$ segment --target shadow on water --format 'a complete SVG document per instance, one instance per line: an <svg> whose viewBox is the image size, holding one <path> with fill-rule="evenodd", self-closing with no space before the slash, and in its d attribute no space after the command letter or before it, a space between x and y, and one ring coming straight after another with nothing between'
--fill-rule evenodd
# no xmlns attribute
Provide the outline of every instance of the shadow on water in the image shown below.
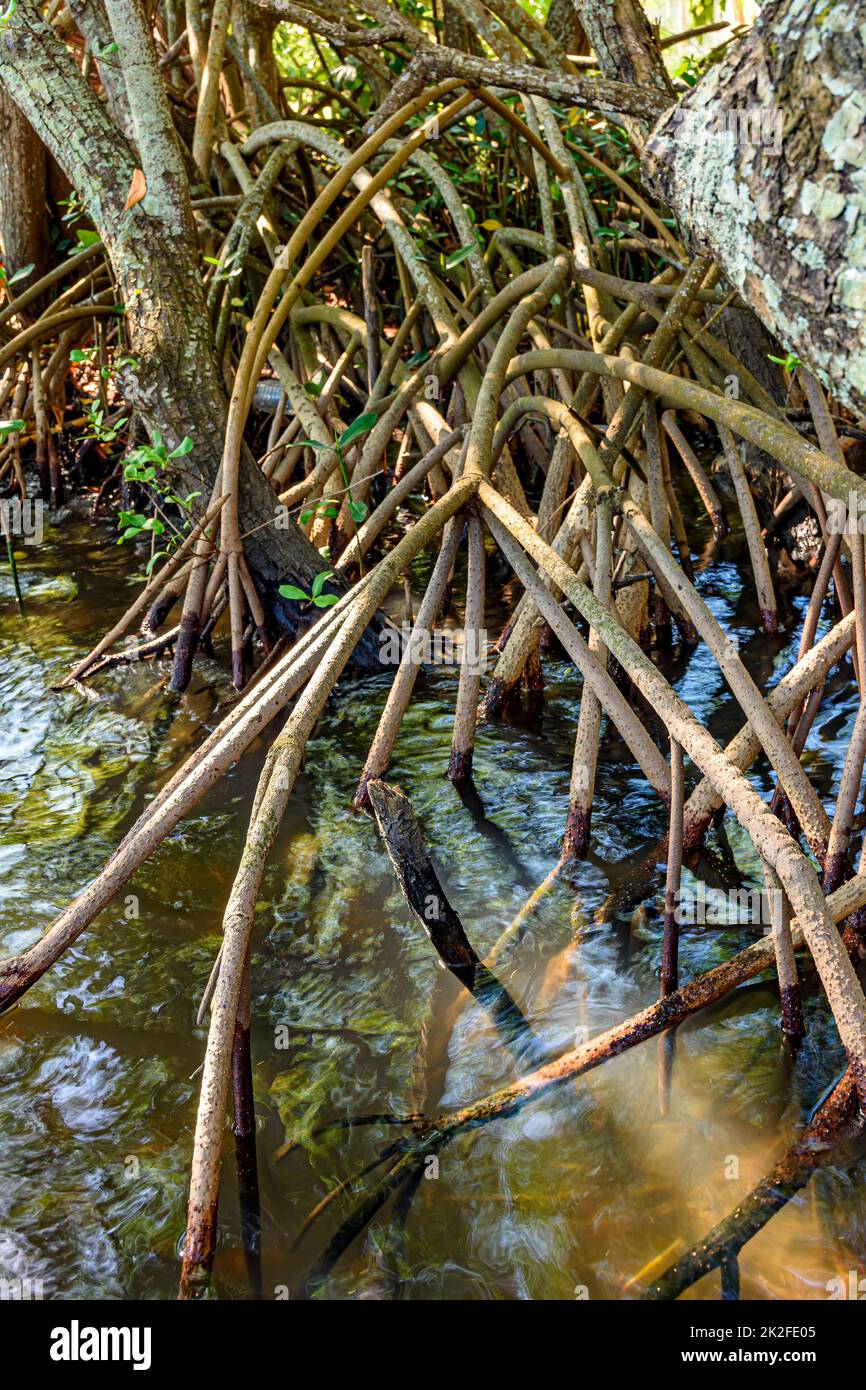
<svg viewBox="0 0 866 1390"><path fill-rule="evenodd" d="M643 1046L514 1115L457 1139L353 1242L323 1287L324 1297L492 1298L636 1297L635 1275L665 1251L671 1261L732 1209L792 1139L843 1060L831 1019L814 986L805 989L808 1036L795 1062L780 1044L777 991L760 979L678 1031L669 1116L659 1118L656 1047ZM47 1297L174 1297L204 1033L194 1019L214 955L265 745L261 741L175 832L87 933L0 1024L0 1277L42 1279ZM328 1121L456 1108L506 1083L520 1066L484 1006L442 970L398 892L372 822L349 811L354 784L386 693L381 681L343 686L318 725L267 874L254 938L251 1054L262 1212L262 1297L273 1298L298 1285L345 1215L354 1196L344 1192L292 1249L306 1216L332 1189L412 1128ZM208 729L227 690L221 664L205 665L194 692L178 705L167 702L154 666L113 671L101 679L97 704L49 687L125 607L135 586L110 534L70 519L21 565L27 620L19 620L6 573L0 576L0 889L3 954L22 949L97 870L140 808ZM481 728L472 790L461 799L445 779L456 675L436 668L419 685L388 774L410 797L444 886L482 959L559 857L581 683L568 663L547 659L544 715ZM658 995L665 816L613 730L604 730L590 857L546 895L498 976L546 1055L566 1049L642 1007ZM826 1170L743 1250L738 1267L743 1298L825 1297L828 1281L862 1266L866 1245L861 1170ZM757 635L756 610L735 544L705 554L696 581L761 684L779 678L795 650L803 604L799 599L777 644ZM855 710L851 683L834 676L805 755L815 784L828 797L838 777ZM721 740L742 722L710 657L700 648L688 659L664 658L680 693ZM249 1297L231 1134L227 1129L215 1290L222 1297ZM761 883L751 845L730 820L684 880L724 889ZM691 978L756 938L752 923L681 927L681 976ZM719 1273L704 1278L687 1296L719 1298ZM762 764L750 775L766 798L773 780Z"/></svg>

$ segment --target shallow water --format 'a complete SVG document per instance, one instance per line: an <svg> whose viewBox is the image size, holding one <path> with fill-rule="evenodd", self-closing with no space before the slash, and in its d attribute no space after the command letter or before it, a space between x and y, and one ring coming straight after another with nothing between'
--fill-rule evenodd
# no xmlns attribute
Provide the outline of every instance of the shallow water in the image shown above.
<svg viewBox="0 0 866 1390"><path fill-rule="evenodd" d="M512 1116L456 1138L421 1180L407 1213L382 1212L341 1257L319 1295L332 1298L609 1299L639 1296L638 1273L667 1251L662 1267L732 1210L782 1153L844 1061L831 1019L811 980L803 989L809 1037L795 1062L780 1043L777 994L769 980L747 986L678 1030L669 1117L658 1114L658 1046L655 1039ZM262 741L180 826L96 923L0 1024L0 1278L40 1281L45 1297L172 1298L176 1291L204 1031L195 1025L266 744ZM293 1250L304 1217L333 1186L369 1164L398 1131L380 1125L315 1134L325 1121L370 1113L451 1110L506 1083L529 1064L504 1046L483 1010L443 971L403 902L371 822L347 809L387 688L379 679L342 686L319 723L267 872L254 940L252 1045L262 1206L263 1297L283 1297L316 1262L362 1189L332 1204ZM227 691L222 667L205 662L181 703L165 696L161 666L131 668L97 677L98 704L49 688L122 612L136 587L110 529L70 516L21 556L27 621L17 616L6 566L0 574L0 947L4 956L27 946L98 869L148 797L212 725ZM547 661L544 717L522 716L482 728L474 768L483 809L464 804L445 779L457 674L437 668L420 680L388 776L411 796L444 884L481 956L559 858L580 682L570 665ZM621 1020L658 995L663 868L656 851L666 818L614 731L605 732L589 859L547 896L500 976L551 1056ZM824 1171L742 1251L742 1297L827 1298L827 1281L864 1265L863 1168ZM738 539L712 549L698 523L699 585L762 685L786 670L799 633L800 599L778 644L756 635L757 614ZM836 673L808 746L807 765L829 806L856 708L849 673ZM665 672L720 740L741 723L710 657L700 649L686 663L672 657ZM233 1138L227 1129L214 1294L250 1297L240 1238ZM735 923L681 929L680 978L687 980L755 939L761 927ZM745 886L760 885L754 853L728 817L727 842ZM718 1299L719 1273L712 1273L686 1296ZM685 880L720 882L706 859ZM773 782L762 766L754 783L767 796ZM288 1137L300 1146L276 1160Z"/></svg>

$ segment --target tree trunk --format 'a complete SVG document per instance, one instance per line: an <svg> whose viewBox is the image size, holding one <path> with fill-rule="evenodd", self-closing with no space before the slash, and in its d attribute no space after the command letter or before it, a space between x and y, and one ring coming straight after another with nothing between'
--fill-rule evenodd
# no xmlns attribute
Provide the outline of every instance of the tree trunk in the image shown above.
<svg viewBox="0 0 866 1390"><path fill-rule="evenodd" d="M279 20L256 5L237 0L232 10L232 33L245 61L261 85L261 91L242 70L241 77L248 109L253 115L254 125L262 125L280 115L279 84L279 73L273 46L274 32ZM262 101L262 91L273 107L273 111L267 109L266 103Z"/></svg>
<svg viewBox="0 0 866 1390"><path fill-rule="evenodd" d="M127 138L132 139L134 128L122 69L110 52L107 58L94 57L109 112L117 127ZM111 49L113 39L104 0L68 0L68 8L75 25L87 43L92 54L99 55Z"/></svg>
<svg viewBox="0 0 866 1390"><path fill-rule="evenodd" d="M587 55L589 51L589 44L572 0L551 0L546 23L546 27L566 54L573 55Z"/></svg>
<svg viewBox="0 0 866 1390"><path fill-rule="evenodd" d="M849 0L767 0L753 29L655 126L643 157L643 175L652 190L669 205L697 250L714 255L732 284L786 348L795 352L839 400L861 415L866 411L866 38L862 4Z"/></svg>
<svg viewBox="0 0 866 1390"><path fill-rule="evenodd" d="M48 269L49 236L45 198L46 182L46 164L45 151L41 141L19 109L0 88L0 221L0 256L10 276L31 263L36 278Z"/></svg>
<svg viewBox="0 0 866 1390"><path fill-rule="evenodd" d="M465 19L450 0L444 0L443 7L443 23L442 32L443 42L446 46L470 53L479 53L480 49L477 39Z"/></svg>
<svg viewBox="0 0 866 1390"><path fill-rule="evenodd" d="M647 89L655 88L669 98L672 104L675 99L673 88L663 63L656 37L651 29L638 0L573 0L580 21L604 75ZM634 122L638 129L645 130L643 122Z"/></svg>
<svg viewBox="0 0 866 1390"><path fill-rule="evenodd" d="M605 76L655 87L669 95L673 106L675 98L658 43L643 13L639 0L573 0L583 20ZM746 311L729 309L719 317L712 331L752 373L772 398L781 406L784 402L780 374L769 362L768 355L779 350L760 320ZM743 459L751 481L762 495L771 494L775 488L778 471L769 456L751 444L744 444ZM629 126L638 148L642 147L649 132L644 122ZM688 222L681 230L688 234Z"/></svg>

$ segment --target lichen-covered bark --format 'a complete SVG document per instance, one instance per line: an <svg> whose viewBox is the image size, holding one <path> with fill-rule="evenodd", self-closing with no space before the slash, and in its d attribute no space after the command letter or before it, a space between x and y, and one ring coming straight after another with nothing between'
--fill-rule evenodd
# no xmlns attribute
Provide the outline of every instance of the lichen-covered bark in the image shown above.
<svg viewBox="0 0 866 1390"><path fill-rule="evenodd" d="M574 0L575 9L604 74L639 86L658 89L673 100L673 89L660 55L657 41L638 0Z"/></svg>
<svg viewBox="0 0 866 1390"><path fill-rule="evenodd" d="M643 177L672 210L695 247L714 255L743 297L788 350L795 351L837 398L859 413L866 411L866 9L856 0L766 0L754 29L730 50L724 61L705 75L694 90L656 125L643 156Z"/></svg>
<svg viewBox="0 0 866 1390"><path fill-rule="evenodd" d="M94 55L97 68L109 111L119 130L129 138L133 138L133 122L122 69L110 52L108 58L99 58L113 43L113 37L109 23L104 0L68 0L68 6L72 19Z"/></svg>
<svg viewBox="0 0 866 1390"><path fill-rule="evenodd" d="M487 8L499 17L542 65L555 69L563 65L565 57L554 35L543 26L539 25L528 10L520 5L519 0L487 0Z"/></svg>
<svg viewBox="0 0 866 1390"><path fill-rule="evenodd" d="M546 23L546 27L566 53L574 55L589 54L589 45L577 14L573 0L551 0Z"/></svg>
<svg viewBox="0 0 866 1390"><path fill-rule="evenodd" d="M442 40L446 46L467 52L479 54L481 50L477 38L462 14L450 0L443 0L442 13Z"/></svg>

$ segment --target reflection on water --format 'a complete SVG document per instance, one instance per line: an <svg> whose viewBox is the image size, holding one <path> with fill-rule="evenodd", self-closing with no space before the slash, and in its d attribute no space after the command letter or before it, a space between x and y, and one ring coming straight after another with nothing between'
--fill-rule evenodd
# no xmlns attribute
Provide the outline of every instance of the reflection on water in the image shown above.
<svg viewBox="0 0 866 1390"><path fill-rule="evenodd" d="M640 1294L633 1277L666 1250L669 1261L729 1212L774 1162L843 1062L832 1024L811 980L804 987L809 1036L795 1063L781 1045L773 983L755 982L678 1031L670 1117L659 1119L657 1046L650 1042L513 1116L457 1138L418 1184L408 1211L381 1214L341 1259L321 1294L333 1298L621 1298ZM174 1297L204 1033L194 1021L214 953L265 744L258 745L187 819L114 903L0 1026L0 1278L42 1279L46 1297ZM330 1119L455 1108L511 1080L517 1064L484 1012L440 968L400 896L370 820L349 812L351 795L386 689L376 680L342 688L321 721L269 867L255 933L253 1054L262 1195L265 1297L280 1296L315 1263L353 1198L333 1203L293 1249L303 1219L331 1188L368 1165L401 1131L383 1125L321 1130ZM3 955L24 948L98 868L144 801L213 722L226 691L220 666L202 667L194 690L175 707L151 665L103 675L98 704L48 688L123 609L134 589L109 533L70 519L23 563L27 623L16 617L7 574L0 577L0 854ZM569 665L552 662L543 721L504 722L482 729L474 765L484 810L463 803L445 780L456 679L439 670L420 680L389 774L411 797L444 883L482 956L559 857L580 683ZM657 995L664 816L613 730L605 733L590 858L546 897L500 977L552 1055L617 1022ZM742 1297L826 1297L827 1281L865 1263L862 1170L823 1172L742 1252ZM762 684L781 674L796 647L797 620L776 648L754 635L757 614L732 540L704 567L698 583ZM854 718L853 682L837 674L805 757L828 803ZM703 650L667 669L684 698L724 741L740 722L710 658ZM240 1242L232 1140L228 1130L215 1289L223 1297L249 1296ZM754 939L754 926L683 927L680 975L689 979ZM727 838L743 883L757 885L759 867L745 838L727 821ZM719 1274L711 1274L686 1296L718 1298ZM765 796L772 784L761 767L754 780ZM692 872L716 883L705 860Z"/></svg>

